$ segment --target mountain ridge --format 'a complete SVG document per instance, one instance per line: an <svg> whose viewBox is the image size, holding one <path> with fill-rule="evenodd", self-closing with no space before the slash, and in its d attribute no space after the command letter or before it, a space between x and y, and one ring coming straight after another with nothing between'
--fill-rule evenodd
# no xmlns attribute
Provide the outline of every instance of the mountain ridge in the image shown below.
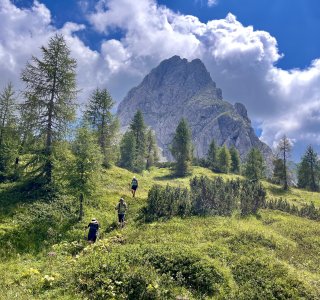
<svg viewBox="0 0 320 300"><path fill-rule="evenodd" d="M168 59L164 60L147 74L139 85L130 90L125 98L119 103L117 114L123 127L128 126L136 110L142 110L146 124L154 130L163 155L169 161L173 159L169 149L176 127L182 117L186 118L192 131L192 138L195 148L194 155L199 158L206 155L209 145L214 138L218 145L236 146L243 161L251 147L256 147L263 153L268 165L271 165L272 153L271 149L256 136L244 105L240 103L231 104L223 99L221 90L212 79L201 59L187 60L176 55Z"/></svg>

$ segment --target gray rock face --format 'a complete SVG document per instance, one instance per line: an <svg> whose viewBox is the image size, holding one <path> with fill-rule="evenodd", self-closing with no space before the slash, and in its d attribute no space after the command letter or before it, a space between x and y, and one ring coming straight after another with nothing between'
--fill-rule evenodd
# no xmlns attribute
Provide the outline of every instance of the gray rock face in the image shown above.
<svg viewBox="0 0 320 300"><path fill-rule="evenodd" d="M194 156L203 158L207 153L209 145L213 138L219 146L225 144L229 147L233 145L237 148L242 160L252 147L260 148L269 164L271 160L272 152L268 146L259 140L251 126L251 122L247 115L247 110L243 104L237 103L234 106L222 99L222 91L216 86L201 60L197 59L190 62L177 56L171 58L163 61L145 77L140 85L130 90L127 95L119 105L117 114L123 127L129 124L137 110L142 110L146 124L152 128L156 133L158 145L163 149L163 156L169 160L173 160L169 150L177 125L182 117L186 118L191 128L194 147Z"/></svg>

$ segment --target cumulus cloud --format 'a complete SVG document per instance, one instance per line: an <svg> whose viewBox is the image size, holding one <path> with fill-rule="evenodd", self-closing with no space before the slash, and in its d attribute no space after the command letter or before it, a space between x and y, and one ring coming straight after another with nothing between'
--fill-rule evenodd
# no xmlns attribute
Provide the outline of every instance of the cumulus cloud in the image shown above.
<svg viewBox="0 0 320 300"><path fill-rule="evenodd" d="M27 59L33 54L37 55L39 47L44 44L53 33L58 31L64 33L73 55L78 61L78 77L79 87L83 89L82 100L95 86L106 86L117 101L121 100L131 87L139 83L144 76L162 60L177 54L190 60L196 58L202 59L210 72L213 79L223 91L224 98L231 102L241 102L245 104L253 121L261 127L263 140L272 145L284 134L296 141L296 146L304 147L309 143L320 146L320 134L318 130L320 123L320 59L312 62L308 68L301 70L283 70L276 67L276 63L282 56L278 49L276 39L267 32L255 30L252 26L243 26L231 12L223 19L203 23L197 17L173 12L165 6L160 6L153 0L100 0L93 11L87 14L88 20L93 28L105 37L101 44L99 51L93 51L75 34L78 30L86 30L83 24L67 23L60 29L52 27L50 12L42 3L35 2L31 9L19 9L8 0L0 0L0 25L2 29L0 37L0 71L2 78L14 80ZM84 10L88 8L87 1L81 1ZM208 6L216 2L208 0ZM110 39L109 34L118 33Z"/></svg>

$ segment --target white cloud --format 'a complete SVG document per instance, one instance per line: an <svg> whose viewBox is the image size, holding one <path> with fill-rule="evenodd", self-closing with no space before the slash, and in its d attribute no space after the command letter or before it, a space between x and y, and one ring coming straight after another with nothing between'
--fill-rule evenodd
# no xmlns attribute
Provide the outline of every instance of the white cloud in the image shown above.
<svg viewBox="0 0 320 300"><path fill-rule="evenodd" d="M217 85L222 88L225 99L234 102L239 101L246 105L249 115L262 128L262 138L271 145L284 134L304 147L309 143L320 145L320 103L320 59L312 62L308 68L301 70L281 70L274 65L282 56L278 50L276 39L267 32L254 30L251 26L244 26L230 13L223 19L203 23L196 17L175 13L164 6L160 6L153 0L100 0L93 11L87 17L95 30L105 35L105 40L101 42L101 48L98 52L91 49L74 33L80 30L87 30L83 25L68 22L61 29L53 28L50 11L42 4L36 1L31 9L19 9L8 0L0 0L0 73L3 82L10 79L18 84L19 75L27 60L33 55L38 55L40 46L45 45L52 34L59 31L65 34L67 42L72 51L72 55L78 60L78 82L83 91L82 101L95 86L107 86L116 100L120 101L130 88L140 82L143 77L162 60L177 54L188 59L199 58L203 60ZM119 39L108 39L108 34L114 32L122 32ZM88 7L86 0L81 3L84 10Z"/></svg>
<svg viewBox="0 0 320 300"><path fill-rule="evenodd" d="M218 4L218 0L208 0L208 6L210 7L214 6Z"/></svg>

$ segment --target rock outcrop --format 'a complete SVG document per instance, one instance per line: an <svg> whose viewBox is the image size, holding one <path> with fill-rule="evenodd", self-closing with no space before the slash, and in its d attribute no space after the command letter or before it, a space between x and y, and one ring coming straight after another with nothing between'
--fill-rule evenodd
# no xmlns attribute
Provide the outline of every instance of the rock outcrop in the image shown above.
<svg viewBox="0 0 320 300"><path fill-rule="evenodd" d="M223 100L221 90L216 86L201 60L195 59L190 62L177 56L163 61L144 78L140 85L130 90L118 107L118 114L122 127L128 126L136 111L141 110L147 125L154 129L157 137L158 144L163 151L162 155L171 161L172 157L169 148L176 128L181 118L186 118L191 128L194 147L194 156L201 157L206 156L210 142L214 139L220 145L225 144L229 147L234 144L243 160L251 148L255 147L261 150L269 164L271 160L272 152L268 146L259 140L252 127L245 106L239 103L233 105Z"/></svg>

